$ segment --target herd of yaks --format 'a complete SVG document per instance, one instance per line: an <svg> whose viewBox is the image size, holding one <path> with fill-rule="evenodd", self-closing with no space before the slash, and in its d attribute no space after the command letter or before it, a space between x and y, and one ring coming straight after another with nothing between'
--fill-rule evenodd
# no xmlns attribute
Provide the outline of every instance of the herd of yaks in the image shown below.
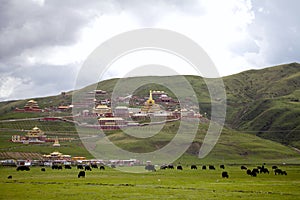
<svg viewBox="0 0 300 200"><path fill-rule="evenodd" d="M258 173L259 174L268 174L271 172L265 167L265 163L261 166L257 166L256 168L249 169L245 166L243 164L240 168L241 170L245 170L247 175L254 177L256 177ZM78 178L83 177L85 177L85 171L92 171L92 168L96 169L105 170L105 166L103 165L99 166L99 168L97 164L93 164L89 165L76 165L77 169L81 170L78 174ZM276 165L272 166L272 171L273 171L275 175L287 175L287 172L281 169L279 169ZM227 171L223 171L225 170L225 165L221 165L218 167L223 170L221 174L222 178L229 178L229 175ZM160 170L173 169L176 167L172 164L167 164L169 165L164 165L160 166ZM19 166L15 169L18 171L29 171L31 167L27 166ZM213 165L209 165L207 166L203 165L201 170L205 170L207 169L212 170L216 170L215 166ZM144 170L152 171L156 171L155 166L153 165L146 165ZM51 169L56 170L62 170L63 166L61 165L52 165ZM191 165L190 168L192 170L196 170L199 168L195 165ZM178 170L183 170L183 166L181 165L177 165L176 168ZM71 169L73 168L69 165L64 165L64 170L65 169ZM40 171L45 172L46 168L42 167ZM12 179L12 175L8 175L8 179ZM113 165L110 167L115 168Z"/></svg>

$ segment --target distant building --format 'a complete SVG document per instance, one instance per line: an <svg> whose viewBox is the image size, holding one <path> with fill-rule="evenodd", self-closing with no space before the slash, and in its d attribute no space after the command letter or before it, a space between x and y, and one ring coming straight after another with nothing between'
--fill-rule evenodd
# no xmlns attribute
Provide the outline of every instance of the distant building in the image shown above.
<svg viewBox="0 0 300 200"><path fill-rule="evenodd" d="M40 109L40 108L37 102L38 101L33 100L29 100L26 104L23 109L17 108L16 107L15 111L20 112L41 112L44 110Z"/></svg>
<svg viewBox="0 0 300 200"><path fill-rule="evenodd" d="M124 106L117 106L114 110L114 116L119 117L128 118L129 116L129 111L128 107Z"/></svg>
<svg viewBox="0 0 300 200"><path fill-rule="evenodd" d="M99 104L99 105L94 108L93 109L93 113L95 113L99 116L103 116L108 113L112 113L112 112L111 108L106 105Z"/></svg>
<svg viewBox="0 0 300 200"><path fill-rule="evenodd" d="M46 140L46 136L43 131L38 128L39 127L34 127L33 129L28 132L27 133L25 136L13 135L12 138L12 142L17 142L26 144L33 143L44 143Z"/></svg>
<svg viewBox="0 0 300 200"><path fill-rule="evenodd" d="M110 130L119 129L123 127L127 126L127 122L122 118L118 117L101 117L103 118L99 118L98 121L100 125L101 129L108 129Z"/></svg>

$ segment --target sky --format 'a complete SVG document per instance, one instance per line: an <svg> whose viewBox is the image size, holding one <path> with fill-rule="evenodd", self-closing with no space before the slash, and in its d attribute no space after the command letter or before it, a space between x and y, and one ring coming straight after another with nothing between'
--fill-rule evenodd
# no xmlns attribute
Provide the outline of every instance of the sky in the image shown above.
<svg viewBox="0 0 300 200"><path fill-rule="evenodd" d="M294 62L300 62L300 19L300 1L296 0L228 0L224 1L216 0L150 0L146 1L138 0L63 0L0 0L0 101L19 99L60 94L63 91L73 90L79 72L84 62L93 51L101 44L114 36L129 31L142 28L157 28L170 30L182 34L191 39L204 49L217 68L220 76L224 76L251 69L259 69L280 64ZM184 63L169 55L165 55L161 52L139 52L115 63L106 74L105 78L123 77L131 66L146 65L155 61L156 64L170 65L175 68L183 68Z"/></svg>

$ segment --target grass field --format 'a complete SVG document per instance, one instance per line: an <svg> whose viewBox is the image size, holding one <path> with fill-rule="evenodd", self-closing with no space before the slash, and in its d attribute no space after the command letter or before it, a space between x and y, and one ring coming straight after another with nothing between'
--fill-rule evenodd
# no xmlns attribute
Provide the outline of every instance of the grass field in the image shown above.
<svg viewBox="0 0 300 200"><path fill-rule="evenodd" d="M256 177L251 177L241 170L238 164L233 166L225 166L225 170L230 174L228 179L221 178L222 170L218 168L215 170L201 170L199 165L197 170L191 170L188 166L183 166L183 171L173 170L157 170L156 172L134 173L125 173L115 169L107 168L104 172L97 169L86 172L86 177L77 179L78 170L74 167L70 170L57 171L50 168L46 168L46 172L41 172L40 167L32 167L30 171L16 171L16 169L11 167L4 167L0 168L0 186L1 194L0 199L95 199L231 199L292 199L299 199L300 195L300 166L278 166L287 171L288 175L284 176L279 175L275 176L271 170L271 174L260 174ZM7 179L7 175L12 175L13 179ZM270 169L272 166L266 166ZM132 168L133 171L137 169Z"/></svg>

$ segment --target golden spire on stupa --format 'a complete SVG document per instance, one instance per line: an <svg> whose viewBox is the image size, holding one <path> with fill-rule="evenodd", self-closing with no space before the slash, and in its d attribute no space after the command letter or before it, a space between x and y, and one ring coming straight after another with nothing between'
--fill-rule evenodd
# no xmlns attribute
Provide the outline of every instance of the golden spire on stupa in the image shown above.
<svg viewBox="0 0 300 200"><path fill-rule="evenodd" d="M159 112L161 109L159 105L155 104L155 101L152 96L152 91L151 89L149 93L149 97L148 100L144 103L146 104L142 107L141 111L143 112L150 113Z"/></svg>

